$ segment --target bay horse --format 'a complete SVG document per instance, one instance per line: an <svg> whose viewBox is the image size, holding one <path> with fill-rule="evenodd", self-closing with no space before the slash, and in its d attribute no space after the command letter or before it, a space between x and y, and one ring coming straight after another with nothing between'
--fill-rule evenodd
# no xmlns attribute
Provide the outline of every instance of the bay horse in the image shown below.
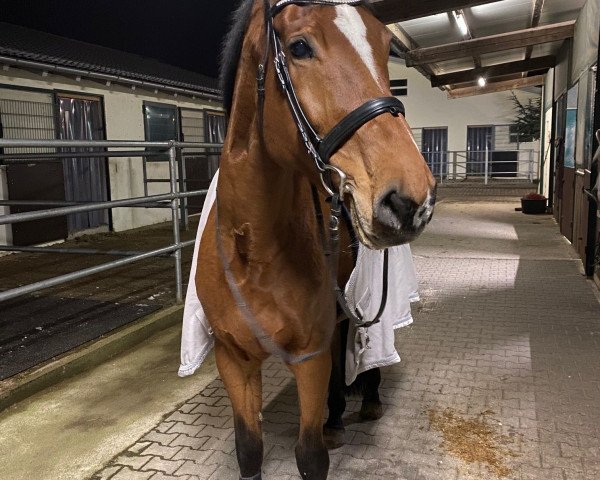
<svg viewBox="0 0 600 480"><path fill-rule="evenodd" d="M344 200L350 203L352 222L362 244L378 250L414 240L426 226L433 211L435 182L404 120L402 103L390 95L387 67L391 35L362 2L344 0L242 0L224 49L221 77L229 128L222 151L216 199L203 234L198 257L201 265L196 274L197 292L215 336L215 353L217 366L233 407L236 453L242 480L260 480L263 455L261 365L270 354L281 357L295 377L299 397L300 429L295 454L300 475L306 480L325 480L328 474L329 458L323 439L323 422L331 365L329 346L336 321L334 281L351 273L340 267L334 247L337 241L340 206ZM325 231L316 214L319 205L329 217L329 231Z"/></svg>

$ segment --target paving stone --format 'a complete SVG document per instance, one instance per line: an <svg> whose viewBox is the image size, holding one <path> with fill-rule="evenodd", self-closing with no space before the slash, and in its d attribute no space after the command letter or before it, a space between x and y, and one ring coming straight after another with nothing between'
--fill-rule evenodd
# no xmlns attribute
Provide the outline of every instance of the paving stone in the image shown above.
<svg viewBox="0 0 600 480"><path fill-rule="evenodd" d="M145 455L140 455L140 456L127 452L119 456L113 462L118 465L127 466L137 470L139 469L153 457Z"/></svg>
<svg viewBox="0 0 600 480"><path fill-rule="evenodd" d="M208 437L192 437L184 434L180 434L171 442L170 446L174 447L181 446L186 446L195 449L200 449L207 441Z"/></svg>
<svg viewBox="0 0 600 480"><path fill-rule="evenodd" d="M177 476L167 475L161 472L156 472L151 478L150 476L150 480L189 480L189 476Z"/></svg>
<svg viewBox="0 0 600 480"><path fill-rule="evenodd" d="M158 456L167 459L171 459L181 450L180 446L171 447L162 445L157 443L154 443L144 450L144 455Z"/></svg>
<svg viewBox="0 0 600 480"><path fill-rule="evenodd" d="M216 468L214 465L208 465L198 464L192 461L185 461L181 466L174 474L176 476L183 476L185 475L196 476L202 479L207 479L212 475Z"/></svg>
<svg viewBox="0 0 600 480"><path fill-rule="evenodd" d="M172 474L182 466L184 462L183 460L168 460L158 457L154 457L142 467L142 470L153 470L169 474Z"/></svg>
<svg viewBox="0 0 600 480"><path fill-rule="evenodd" d="M115 474L110 480L146 480L153 476L155 472L146 472L135 470L129 467L124 467Z"/></svg>
<svg viewBox="0 0 600 480"><path fill-rule="evenodd" d="M92 480L108 480L120 470L124 467L117 465L113 465L115 466L108 467L95 474L92 478Z"/></svg>

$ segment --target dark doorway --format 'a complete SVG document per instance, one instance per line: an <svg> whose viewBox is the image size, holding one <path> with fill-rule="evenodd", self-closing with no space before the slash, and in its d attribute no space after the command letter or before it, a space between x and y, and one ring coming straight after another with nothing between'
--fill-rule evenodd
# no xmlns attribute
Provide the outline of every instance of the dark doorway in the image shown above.
<svg viewBox="0 0 600 480"><path fill-rule="evenodd" d="M486 162L491 161L491 153L494 148L494 126L481 126L479 127L468 127L467 138L467 174L484 174Z"/></svg>
<svg viewBox="0 0 600 480"><path fill-rule="evenodd" d="M181 136L184 142L223 143L226 127L225 117L222 112L202 110L180 109ZM219 166L219 154L206 156L185 155L186 191L208 189L211 181ZM204 202L204 197L189 197L187 205L189 214L195 214L200 213ZM195 152L199 149L190 149Z"/></svg>
<svg viewBox="0 0 600 480"><path fill-rule="evenodd" d="M35 101L8 98L0 99L0 137L10 139L28 139L51 140L55 139L55 125L54 108L51 94L34 93ZM45 159L35 164L8 164L6 171L8 191L8 198L12 201L65 201L65 191L63 165L61 160ZM12 243L17 246L33 245L68 238L67 220L64 216L39 220L12 224ZM46 153L51 150L40 148L0 150L0 153L10 154L27 153ZM22 206L11 206L10 213L20 213L45 209L48 207Z"/></svg>
<svg viewBox="0 0 600 480"><path fill-rule="evenodd" d="M560 106L557 115L557 122L556 126L558 139L556 147L557 169L557 198L559 205L559 213L557 219L559 223L561 232L569 241L573 242L574 205L575 197L575 151L577 120L578 86L576 85L569 90L559 101Z"/></svg>
<svg viewBox="0 0 600 480"><path fill-rule="evenodd" d="M445 177L448 172L448 167L447 163L448 155L447 149L448 139L448 128L424 128L422 131L422 153L434 176Z"/></svg>
<svg viewBox="0 0 600 480"><path fill-rule="evenodd" d="M107 176L107 159L101 155L101 150L94 148L71 148L64 150L71 153L98 152L99 156L91 158L79 157L63 159L65 194L66 200L72 202L100 202L108 200ZM99 98L92 97L57 95L57 101L59 120L59 138L63 140L104 140L104 127L102 105ZM109 225L108 210L100 210L68 215L68 229L70 234Z"/></svg>
<svg viewBox="0 0 600 480"><path fill-rule="evenodd" d="M518 158L519 152L515 151L493 151L491 157L492 160L489 172L492 177L517 177L518 167Z"/></svg>

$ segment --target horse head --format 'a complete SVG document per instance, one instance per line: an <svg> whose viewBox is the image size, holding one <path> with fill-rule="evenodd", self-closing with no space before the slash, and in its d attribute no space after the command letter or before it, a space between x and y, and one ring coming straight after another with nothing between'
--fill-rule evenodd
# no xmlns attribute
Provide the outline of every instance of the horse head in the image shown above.
<svg viewBox="0 0 600 480"><path fill-rule="evenodd" d="M390 93L388 66L391 34L385 26L375 18L369 9L358 2L314 1L280 1L256 15L260 20L271 15L273 43L265 47L263 34L254 35L257 59L272 49L276 60L279 48L300 113L290 115L290 96L278 71L270 61L266 63L265 98L261 124L265 146L273 158L286 167L300 170L313 179L318 172L306 151L306 137L312 140L316 150L328 141L328 133L338 128L341 120L358 116L373 108L373 99L394 100ZM368 247L379 249L412 241L420 234L431 218L435 201L435 181L413 138L409 125L395 107L389 106L363 123L358 120L327 153L326 163L345 176L343 192L350 200L353 224L362 242ZM304 138L298 135L298 118L306 121ZM339 188L339 177L334 172L332 182Z"/></svg>

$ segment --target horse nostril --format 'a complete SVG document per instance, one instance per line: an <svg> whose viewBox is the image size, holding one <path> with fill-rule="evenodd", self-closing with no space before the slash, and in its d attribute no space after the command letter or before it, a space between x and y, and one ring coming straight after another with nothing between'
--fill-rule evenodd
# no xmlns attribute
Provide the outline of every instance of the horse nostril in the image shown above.
<svg viewBox="0 0 600 480"><path fill-rule="evenodd" d="M396 190L393 190L382 196L377 209L377 219L386 226L399 230L413 225L413 219L419 207L415 202L402 196Z"/></svg>

